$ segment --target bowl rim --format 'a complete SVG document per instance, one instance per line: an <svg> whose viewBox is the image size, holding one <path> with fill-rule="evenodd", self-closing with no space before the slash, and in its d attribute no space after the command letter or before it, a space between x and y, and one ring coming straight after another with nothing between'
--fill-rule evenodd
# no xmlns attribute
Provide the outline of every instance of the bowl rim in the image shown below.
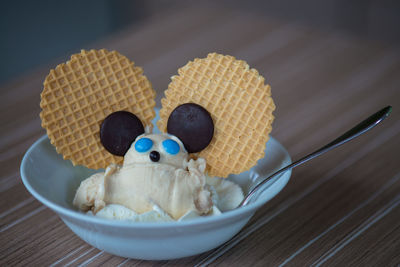
<svg viewBox="0 0 400 267"><path fill-rule="evenodd" d="M254 213L259 208L271 200L264 202L258 200L243 207L224 212L222 214L215 216L207 216L185 221L157 222L134 222L101 218L90 216L81 212L64 207L51 201L36 191L29 181L29 179L25 169L29 156L36 148L49 137L45 134L34 142L25 153L21 162L20 169L21 178L26 189L39 201L44 205L56 212L61 217L65 216L79 221L110 227L137 229L161 229L182 228L205 225L208 224L216 224L223 223L227 221L233 221L233 218L244 216L250 213ZM290 155L283 145L270 135L269 138L274 140L283 152L290 163L292 162ZM289 182L291 175L291 169L281 175L273 183L287 176ZM286 183L271 199L280 193L280 192L288 184Z"/></svg>

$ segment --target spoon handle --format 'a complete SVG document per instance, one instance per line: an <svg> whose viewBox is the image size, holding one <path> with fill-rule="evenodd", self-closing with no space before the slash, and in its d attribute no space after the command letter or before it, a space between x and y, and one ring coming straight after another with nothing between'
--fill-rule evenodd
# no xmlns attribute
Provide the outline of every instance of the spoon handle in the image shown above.
<svg viewBox="0 0 400 267"><path fill-rule="evenodd" d="M252 189L240 204L239 207L246 205L254 195L256 191L264 185L268 181L274 177L306 162L323 154L328 151L337 147L357 137L371 129L385 119L390 113L392 109L392 106L388 106L375 113L352 128L339 137L334 140L326 145L287 166L279 170L263 180Z"/></svg>

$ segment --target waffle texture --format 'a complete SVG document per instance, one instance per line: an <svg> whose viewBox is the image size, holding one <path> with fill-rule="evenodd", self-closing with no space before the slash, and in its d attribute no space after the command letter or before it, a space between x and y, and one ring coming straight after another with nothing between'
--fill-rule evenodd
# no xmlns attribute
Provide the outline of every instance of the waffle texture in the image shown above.
<svg viewBox="0 0 400 267"><path fill-rule="evenodd" d="M246 61L238 60L231 56L226 56L211 52L206 58L193 60L177 71L179 75L171 77L172 81L165 92L165 97L161 101L160 120L156 123L161 131L166 132L168 117L177 106L184 103L195 103L201 105L210 112L215 126L213 139L207 148L197 154L206 159L208 171L210 176L226 177L230 174L237 174L247 170L254 166L260 158L264 157L265 146L272 128L273 117L272 113L275 108L271 95L270 85L265 84L265 79L254 69L250 69Z"/></svg>
<svg viewBox="0 0 400 267"><path fill-rule="evenodd" d="M111 163L122 163L123 157L114 156L104 149L100 141L99 132L102 121L113 112L123 110L134 113L144 124L151 127L151 121L155 116L155 92L147 78L143 74L143 70L118 52L103 49L87 51L82 49L81 53L72 55L69 61L59 65L49 73L44 82L44 88L42 92L40 105L42 109L40 115L42 122L42 127L45 128L52 144L56 147L57 152L62 154L64 158L71 160L74 165L83 165L92 169L106 168Z"/></svg>

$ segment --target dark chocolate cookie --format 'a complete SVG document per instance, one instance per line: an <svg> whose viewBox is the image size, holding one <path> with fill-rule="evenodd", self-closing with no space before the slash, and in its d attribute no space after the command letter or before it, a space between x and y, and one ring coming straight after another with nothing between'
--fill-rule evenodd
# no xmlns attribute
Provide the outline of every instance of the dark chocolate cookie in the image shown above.
<svg viewBox="0 0 400 267"><path fill-rule="evenodd" d="M180 139L189 153L193 153L198 152L206 148L213 138L214 130L214 124L210 114L207 110L198 104L191 103L187 103L179 106L174 109L168 118L167 129L167 133L174 135Z"/></svg>
<svg viewBox="0 0 400 267"><path fill-rule="evenodd" d="M144 133L144 128L142 123L138 117L131 113L126 111L117 111L107 116L104 120L101 125L100 132L100 139L102 144L106 150L115 155L120 156L124 156L136 138L138 136Z"/></svg>

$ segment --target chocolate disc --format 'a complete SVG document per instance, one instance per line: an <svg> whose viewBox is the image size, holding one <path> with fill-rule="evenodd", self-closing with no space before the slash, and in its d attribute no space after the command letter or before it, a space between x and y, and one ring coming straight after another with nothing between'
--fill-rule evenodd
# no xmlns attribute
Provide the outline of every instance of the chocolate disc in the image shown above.
<svg viewBox="0 0 400 267"><path fill-rule="evenodd" d="M142 122L133 114L129 112L125 111L118 111L113 113L112 113L105 118L101 125L100 132L100 139L102 144L106 150L115 155L124 156L127 151L136 138L138 136L144 133L144 128Z"/></svg>
<svg viewBox="0 0 400 267"><path fill-rule="evenodd" d="M174 135L180 139L189 153L193 153L198 152L206 148L213 138L214 126L210 113L200 105L192 103L186 103L175 108L169 116L167 124L167 133Z"/></svg>

